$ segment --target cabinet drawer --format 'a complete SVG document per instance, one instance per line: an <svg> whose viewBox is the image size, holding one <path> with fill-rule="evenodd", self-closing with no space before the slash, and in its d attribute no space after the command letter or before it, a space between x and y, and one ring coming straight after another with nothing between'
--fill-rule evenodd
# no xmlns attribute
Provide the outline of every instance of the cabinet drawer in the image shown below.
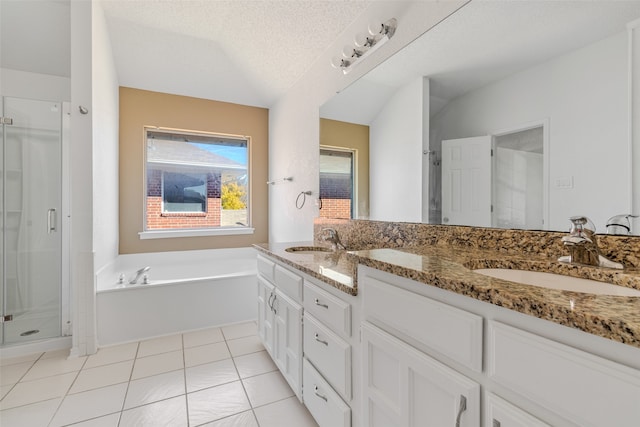
<svg viewBox="0 0 640 427"><path fill-rule="evenodd" d="M578 425L585 426L637 426L640 419L640 371L613 362L585 352L495 321L490 323L489 334L489 361L488 374L495 382L501 384Z"/></svg>
<svg viewBox="0 0 640 427"><path fill-rule="evenodd" d="M264 277L269 281L274 282L274 277L275 263L272 261L258 254L257 259L257 267L258 273Z"/></svg>
<svg viewBox="0 0 640 427"><path fill-rule="evenodd" d="M349 407L305 358L303 361L303 395L304 403L320 427L347 427L351 426L351 412Z"/></svg>
<svg viewBox="0 0 640 427"><path fill-rule="evenodd" d="M303 278L276 264L275 269L275 284L280 290L295 301L300 303L302 300L302 288Z"/></svg>
<svg viewBox="0 0 640 427"><path fill-rule="evenodd" d="M319 287L305 280L304 285L304 294L303 303L304 309L330 328L334 331L346 337L351 337L351 305L348 303L325 291Z"/></svg>
<svg viewBox="0 0 640 427"><path fill-rule="evenodd" d="M477 372L482 372L482 350L483 318L479 316L403 289L365 275L362 280L363 310L365 319L375 324L384 324L407 336L412 338L443 355Z"/></svg>
<svg viewBox="0 0 640 427"><path fill-rule="evenodd" d="M303 346L305 355L313 364L316 368L333 387L349 401L351 398L351 349L350 345L316 319L307 313L304 314L304 321Z"/></svg>

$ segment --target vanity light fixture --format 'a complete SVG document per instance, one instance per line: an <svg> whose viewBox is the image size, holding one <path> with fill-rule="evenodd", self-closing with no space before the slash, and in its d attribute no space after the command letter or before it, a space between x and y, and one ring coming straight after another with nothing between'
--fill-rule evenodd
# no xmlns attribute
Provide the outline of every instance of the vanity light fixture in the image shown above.
<svg viewBox="0 0 640 427"><path fill-rule="evenodd" d="M397 21L394 17L384 22L376 22L369 25L368 34L359 34L355 36L354 42L354 46L345 46L341 55L333 58L331 63L334 68L341 69L345 75L351 70L354 65L360 62L366 57L372 53L389 40L395 33L397 26Z"/></svg>

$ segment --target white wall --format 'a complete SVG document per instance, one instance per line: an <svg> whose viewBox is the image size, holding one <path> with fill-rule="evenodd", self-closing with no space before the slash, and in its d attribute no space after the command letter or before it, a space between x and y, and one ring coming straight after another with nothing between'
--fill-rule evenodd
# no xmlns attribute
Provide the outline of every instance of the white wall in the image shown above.
<svg viewBox="0 0 640 427"><path fill-rule="evenodd" d="M93 200L93 245L95 253L95 265L96 271L116 258L118 254L119 217L118 170L119 96L118 80L105 18L100 3L94 3L92 11L93 16L92 37L93 42L92 55L93 160L93 191L96 196Z"/></svg>
<svg viewBox="0 0 640 427"><path fill-rule="evenodd" d="M421 77L399 89L370 124L370 170L377 172L370 175L370 218L374 220L389 221L422 222L422 206L423 126L424 117L428 118L428 111L424 112L425 102L424 90L427 90L426 105L428 109L428 81Z"/></svg>
<svg viewBox="0 0 640 427"><path fill-rule="evenodd" d="M70 165L71 171L71 235L70 242L73 322L72 355L79 356L94 353L96 348L95 313L93 234L93 219L92 210L93 206L92 143L92 123L93 117L92 100L92 4L89 0L71 1L71 151ZM89 108L89 113L84 115L79 112L80 105Z"/></svg>
<svg viewBox="0 0 640 427"><path fill-rule="evenodd" d="M627 153L628 135L627 35L623 33L606 39L462 96L452 101L431 120L440 140L485 135L549 118L549 132L550 158L549 167L550 189L550 221L548 229L563 230L568 228L570 216L580 214L589 216L594 222L599 232L605 232L605 223L610 216L629 212L629 161L611 153ZM557 179L573 178L574 187L570 189L558 188L555 184ZM594 197L601 198L606 197L607 202L594 209L592 201Z"/></svg>
<svg viewBox="0 0 640 427"><path fill-rule="evenodd" d="M466 1L422 2L386 2L373 2L368 10L344 34L311 68L297 83L270 111L269 169L271 181L291 176L294 180L269 187L269 214L270 242L311 240L313 235L313 219L318 216L318 209L314 202L319 190L319 107L337 91L341 90L409 43L462 5ZM346 75L330 66L331 57L342 51L344 45L352 44L355 35L368 27L369 19L374 18L384 20L394 17L398 20L398 28L393 38ZM295 206L295 198L303 190L311 190L314 194L300 211Z"/></svg>
<svg viewBox="0 0 640 427"><path fill-rule="evenodd" d="M71 82L69 78L2 68L0 71L2 77L0 80L0 93L4 96L17 97L40 100L57 101L70 101L70 86Z"/></svg>
<svg viewBox="0 0 640 427"><path fill-rule="evenodd" d="M629 24L628 33L628 38L631 46L630 51L631 59L629 80L632 86L632 96L630 100L630 118L631 122L630 131L633 143L632 149L632 153L630 161L635 165L640 165L640 19ZM640 181L640 171L637 167L632 173L632 193L637 197L632 197L633 203L631 213L640 215ZM637 235L640 231L640 218L632 219L632 231Z"/></svg>

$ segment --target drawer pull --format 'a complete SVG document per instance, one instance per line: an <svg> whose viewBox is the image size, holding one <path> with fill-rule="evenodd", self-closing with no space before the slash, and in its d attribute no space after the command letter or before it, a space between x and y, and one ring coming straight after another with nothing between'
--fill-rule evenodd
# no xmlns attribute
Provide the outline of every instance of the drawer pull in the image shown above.
<svg viewBox="0 0 640 427"><path fill-rule="evenodd" d="M326 308L327 309L330 307L326 304L320 303L318 298L315 298L315 305Z"/></svg>
<svg viewBox="0 0 640 427"><path fill-rule="evenodd" d="M314 386L314 392L316 396L322 399L326 402L328 401L327 397L319 393L318 392L318 387L316 386Z"/></svg>
<svg viewBox="0 0 640 427"><path fill-rule="evenodd" d="M323 345L328 346L328 342L324 340L321 340L319 337L318 333L315 333L315 340L320 343L325 344Z"/></svg>
<svg viewBox="0 0 640 427"><path fill-rule="evenodd" d="M463 413L467 408L466 405L467 401L465 396L461 395L460 397L460 401L459 405L458 412L456 419L455 427L460 427L460 423L461 417Z"/></svg>

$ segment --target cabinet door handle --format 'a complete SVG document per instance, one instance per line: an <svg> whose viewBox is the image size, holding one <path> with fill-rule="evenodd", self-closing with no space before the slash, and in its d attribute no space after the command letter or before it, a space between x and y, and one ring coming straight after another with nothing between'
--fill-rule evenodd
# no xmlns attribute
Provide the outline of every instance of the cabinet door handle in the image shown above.
<svg viewBox="0 0 640 427"><path fill-rule="evenodd" d="M492 421L492 427L501 427L501 423L498 420L494 419Z"/></svg>
<svg viewBox="0 0 640 427"><path fill-rule="evenodd" d="M328 342L324 340L321 340L319 337L318 333L315 333L315 340L320 343L325 344L323 345L328 346Z"/></svg>
<svg viewBox="0 0 640 427"><path fill-rule="evenodd" d="M272 303L272 310L275 315L277 315L277 310L276 306L277 300L277 294L274 293L274 297Z"/></svg>
<svg viewBox="0 0 640 427"><path fill-rule="evenodd" d="M326 304L320 303L318 298L315 298L315 305L326 308L327 309L330 307Z"/></svg>
<svg viewBox="0 0 640 427"><path fill-rule="evenodd" d="M318 387L316 386L314 386L314 392L316 396L322 399L326 402L328 401L327 397L323 395L318 392Z"/></svg>
<svg viewBox="0 0 640 427"><path fill-rule="evenodd" d="M57 219L56 210L55 208L52 208L48 210L47 217L47 233L50 234L57 231L56 226Z"/></svg>
<svg viewBox="0 0 640 427"><path fill-rule="evenodd" d="M460 423L461 417L463 413L467 408L467 401L465 396L464 395L460 395L460 399L458 411L455 424L455 427L460 427Z"/></svg>
<svg viewBox="0 0 640 427"><path fill-rule="evenodd" d="M268 305L271 311L273 311L272 299L274 296L273 292L271 292L268 300Z"/></svg>

